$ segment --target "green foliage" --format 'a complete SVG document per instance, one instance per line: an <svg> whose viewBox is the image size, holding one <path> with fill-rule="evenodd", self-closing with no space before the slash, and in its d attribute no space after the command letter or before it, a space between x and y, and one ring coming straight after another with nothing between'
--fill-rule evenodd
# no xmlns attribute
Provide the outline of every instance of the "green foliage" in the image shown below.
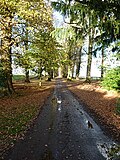
<svg viewBox="0 0 120 160"><path fill-rule="evenodd" d="M109 159L116 159L117 160L119 158L120 146L120 145L114 144L113 143L113 147L112 145L110 149L109 147L108 153Z"/></svg>
<svg viewBox="0 0 120 160"><path fill-rule="evenodd" d="M31 60L33 60L33 67L32 71L35 71L33 72L37 73L40 77L43 70L47 72L48 72L54 69L58 68L59 56L58 52L59 52L60 45L56 42L55 38L51 38L53 37L51 36L50 31L47 31L41 30L37 33L33 35L35 36L34 39L34 45L33 43L30 47L29 54L31 57L30 61Z"/></svg>
<svg viewBox="0 0 120 160"><path fill-rule="evenodd" d="M102 82L102 86L107 89L110 90L118 90L119 92L120 88L120 67L118 67L113 69L112 69L107 72Z"/></svg>
<svg viewBox="0 0 120 160"><path fill-rule="evenodd" d="M46 31L51 29L53 28L52 23L52 18L51 13L52 11L50 6L43 0L36 1L36 0L32 1L26 0L21 1L19 0L0 0L0 9L1 7L0 14L0 57L4 63L3 62L3 67L5 71L7 71L6 77L7 79L7 86L10 93L14 92L13 91L12 78L11 72L12 74L12 59L16 59L16 64L20 66L25 69L27 78L27 71L33 67L31 57L28 52L29 52L30 48L29 47L33 42L34 44L34 34L40 30L42 29ZM3 87L4 80L2 75L1 80L1 84ZM12 57L13 55L14 53L14 57ZM3 74L1 71L1 75Z"/></svg>

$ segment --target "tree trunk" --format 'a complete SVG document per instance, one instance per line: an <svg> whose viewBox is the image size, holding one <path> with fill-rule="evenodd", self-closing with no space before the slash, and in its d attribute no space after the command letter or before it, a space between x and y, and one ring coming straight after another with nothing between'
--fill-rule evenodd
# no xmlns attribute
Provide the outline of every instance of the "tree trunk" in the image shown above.
<svg viewBox="0 0 120 160"><path fill-rule="evenodd" d="M76 67L77 67L76 70L76 77L79 77L80 72L81 60L81 56L82 46L81 46L78 52L77 62Z"/></svg>
<svg viewBox="0 0 120 160"><path fill-rule="evenodd" d="M91 70L92 56L92 48L90 44L89 44L88 55L87 68L87 70L86 81L89 82L91 81L91 75L90 72L91 74ZM90 39L89 42L90 43Z"/></svg>
<svg viewBox="0 0 120 160"><path fill-rule="evenodd" d="M72 66L68 65L68 70L67 79L71 79L72 77L72 72L71 67Z"/></svg>
<svg viewBox="0 0 120 160"><path fill-rule="evenodd" d="M39 87L43 86L42 85L42 80L40 76L39 83Z"/></svg>
<svg viewBox="0 0 120 160"><path fill-rule="evenodd" d="M26 21L26 28L25 37L26 35L25 44L25 49L27 52L28 48L28 31L27 26L28 28L28 23ZM29 68L27 66L25 69L25 75L26 79L25 77L25 82L30 83L29 72Z"/></svg>
<svg viewBox="0 0 120 160"><path fill-rule="evenodd" d="M38 75L39 77L38 76L39 80L39 87L43 86L42 85L42 71L43 71L41 66L41 62L40 65L40 67Z"/></svg>
<svg viewBox="0 0 120 160"><path fill-rule="evenodd" d="M53 68L53 80L55 77L55 70Z"/></svg>
<svg viewBox="0 0 120 160"><path fill-rule="evenodd" d="M87 69L86 82L90 83L91 81L91 71L92 57L92 51L93 45L94 33L95 29L93 28L90 29L89 40L88 53L88 58L87 65Z"/></svg>
<svg viewBox="0 0 120 160"><path fill-rule="evenodd" d="M12 78L12 56L11 58L12 50L10 46L9 50L8 59L9 57L8 67L7 76L7 80L8 90L10 94L14 93L15 92L13 87Z"/></svg>
<svg viewBox="0 0 120 160"><path fill-rule="evenodd" d="M41 71L39 78L39 87L43 86L42 85L42 78L41 73L42 73Z"/></svg>
<svg viewBox="0 0 120 160"><path fill-rule="evenodd" d="M26 67L25 70L25 81L26 83L30 83L29 72L29 71Z"/></svg>
<svg viewBox="0 0 120 160"><path fill-rule="evenodd" d="M102 57L101 70L101 78L103 78L104 72L104 67L103 69L104 63L104 47L102 47Z"/></svg>
<svg viewBox="0 0 120 160"><path fill-rule="evenodd" d="M50 80L53 79L53 70L49 70L48 72L49 78L48 76L48 81L52 81Z"/></svg>
<svg viewBox="0 0 120 160"><path fill-rule="evenodd" d="M6 80L5 84L8 94L11 94L15 92L14 89L12 81L12 49L11 47L13 43L12 40L12 27L11 23L13 18L10 14L9 18L11 19L8 22L6 19L6 29L4 34L4 38L2 39L1 48L3 48L1 58L2 65L3 67L3 71L6 78Z"/></svg>
<svg viewBox="0 0 120 160"><path fill-rule="evenodd" d="M72 67L72 78L74 78L74 73L75 61Z"/></svg>
<svg viewBox="0 0 120 160"><path fill-rule="evenodd" d="M60 75L61 75L61 77L67 78L67 67L68 69L67 65L63 65L63 68L61 70L61 74L57 74Z"/></svg>

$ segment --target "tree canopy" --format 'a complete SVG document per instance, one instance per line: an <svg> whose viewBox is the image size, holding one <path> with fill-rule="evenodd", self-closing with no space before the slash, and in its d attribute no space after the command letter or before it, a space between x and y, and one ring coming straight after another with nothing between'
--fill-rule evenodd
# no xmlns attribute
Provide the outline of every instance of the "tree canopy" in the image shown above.
<svg viewBox="0 0 120 160"><path fill-rule="evenodd" d="M53 47L54 40L51 38L50 33L53 29L52 18L52 12L51 8L49 4L42 0L36 1L37 0L32 1L26 0L20 1L22 0L0 0L0 9L1 7L0 14L0 37L1 43L0 52L0 56L2 67L1 69L5 76L6 74L6 80L5 84L7 84L7 88L9 92L10 93L14 92L14 89L12 83L12 67L13 59L16 59L16 63L25 69L26 76L26 80L28 83L29 79L29 70L33 68L36 57L36 52L39 51L42 56L37 57L39 58L44 57L43 55L48 53L49 52L50 59L52 59L52 52L55 52L55 44ZM36 46L35 51L31 54L31 53L33 46ZM33 58L33 54L34 52L34 56ZM32 57L32 62L31 60Z"/></svg>
<svg viewBox="0 0 120 160"><path fill-rule="evenodd" d="M118 0L110 0L112 1L106 0L77 0L73 1L73 0L69 1L69 0L64 1L62 0L57 0L59 1L52 2L52 4L53 8L62 14L64 18L64 22L69 26L70 26L75 29L75 31L76 35L73 36L77 38L78 39L82 39L83 41L82 46L82 50L80 46L79 48L80 52L79 57L79 62L81 62L81 57L83 50L84 50L87 55L88 58L87 63L87 72L86 76L89 80L91 76L91 71L92 57L97 55L98 51L101 51L102 62L101 67L101 77L103 77L104 67L105 53L106 55L105 50L111 47L113 48L112 51L116 52L116 56L119 57L119 50L120 28L120 10L119 12L120 5L120 1ZM87 50L84 49L84 45L88 45ZM76 51L72 51L72 55L76 55ZM86 42L87 39L90 42ZM80 63L79 65L75 64L75 65L80 66ZM74 47L77 48L77 45ZM80 70L80 67L79 69L76 70ZM73 44L74 46L74 41Z"/></svg>
<svg viewBox="0 0 120 160"><path fill-rule="evenodd" d="M43 0L35 0L31 1L27 0L0 0L0 63L1 61L0 69L0 73L3 78L4 84L10 94L14 92L12 81L12 65L14 61L14 65L22 67L24 69L26 77L26 82L30 82L29 77L29 71L31 70L38 74L40 79L43 71L47 72L48 76L52 78L54 74L61 67L63 71L63 76L70 78L75 76L76 77L80 77L83 56L87 57L86 62L87 66L86 71L86 80L90 83L91 75L91 68L94 55L95 57L99 53L101 57L101 78L104 74L106 50L111 47L112 48L112 52L116 54L116 60L119 60L119 49L120 45L119 41L120 37L120 1L118 0L74 0L76 1L70 0L59 0L51 3L52 8L49 3ZM55 29L53 25L53 9L59 12L63 15L64 23L67 25Z"/></svg>

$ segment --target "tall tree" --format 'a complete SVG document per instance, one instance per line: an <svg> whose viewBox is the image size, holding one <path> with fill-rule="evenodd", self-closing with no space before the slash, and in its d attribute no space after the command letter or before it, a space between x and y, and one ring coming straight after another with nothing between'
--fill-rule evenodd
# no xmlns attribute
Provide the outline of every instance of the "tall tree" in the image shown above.
<svg viewBox="0 0 120 160"><path fill-rule="evenodd" d="M60 46L56 41L54 38L52 38L50 30L46 31L42 30L38 32L34 35L34 42L31 46L29 51L31 56L33 60L33 71L35 71L38 75L38 76L41 81L42 72L43 70L49 74L49 79L53 78L53 73L56 67L58 67L58 57L59 59L58 51L58 47L60 47Z"/></svg>
<svg viewBox="0 0 120 160"><path fill-rule="evenodd" d="M119 0L110 0L112 1L106 0L107 1L99 0L94 0L96 1L90 0L84 0L78 1L80 0L70 1L63 1L61 0L57 2L53 2L53 4L54 8L62 14L64 15L64 18L67 19L67 23L66 20L64 21L68 24L76 28L79 28L82 32L82 34L85 38L88 34L89 38L88 55L87 78L88 79L90 79L90 69L92 58L93 46L93 38L96 43L96 41L101 41L101 50L103 59L104 59L103 52L107 46L108 48L112 41L114 41L114 42L119 40L120 36L120 26L119 20L120 14L119 10L120 2ZM100 33L100 35L96 37L93 36L96 29L98 29ZM88 24L88 20L91 16L92 17L90 23L91 24ZM103 76L103 67L101 67L101 76ZM69 19L69 23L68 21Z"/></svg>
<svg viewBox="0 0 120 160"><path fill-rule="evenodd" d="M89 40L88 45L88 55L87 68L86 81L89 82L91 81L91 67L92 61L93 51L93 47L95 39L95 31L96 27L98 24L97 19L98 21L98 17L97 17L95 12L93 11L95 10L90 10L85 14L87 14L88 20L88 30L87 28L88 32L88 42Z"/></svg>
<svg viewBox="0 0 120 160"><path fill-rule="evenodd" d="M38 32L45 27L46 31L51 29L52 27L51 11L50 6L49 6L42 0L39 2L34 1L30 2L31 1L27 2L27 6L24 6L25 14L23 14L23 10L24 9L20 10L20 15L24 21L25 27L23 28L24 32L21 41L24 45L26 47L24 47L26 52L30 49L29 47L31 43L34 43L34 40L35 32ZM31 65L28 60L28 63L26 58L26 65L23 64L23 65L25 68L26 82L30 82L29 75L29 70L31 67ZM28 57L28 53L27 52L27 57Z"/></svg>
<svg viewBox="0 0 120 160"><path fill-rule="evenodd" d="M68 38L65 43L67 43L69 47L69 54L72 54L72 62L74 59L74 64L69 64L72 65L67 67L70 68L74 71L74 65L78 66L77 67L77 71L76 69L77 75L78 77L79 73L78 73L80 70L81 58L83 41L86 35L86 29L87 25L86 21L87 21L85 17L85 9L84 7L79 5L80 4L73 3L75 2L71 3L70 1L61 1L57 2L54 2L52 3L53 7L63 15L65 20L64 20L67 25L71 27L74 32L73 36L72 37L73 40L72 41ZM69 34L68 37L70 36L70 33L67 34ZM67 28L66 31L67 33ZM71 73L70 69L69 70ZM71 75L70 73L69 75ZM75 48L77 49L74 49Z"/></svg>
<svg viewBox="0 0 120 160"><path fill-rule="evenodd" d="M28 25L27 24L25 36L26 34L25 47L27 51L28 49L28 44L29 38L28 40L29 35L28 31L31 26L35 32L37 30L40 28L50 28L51 26L51 16L50 12L51 12L49 8L43 0L39 1L33 1L31 2L26 0L22 1L18 0L9 0L11 1L5 0L0 0L0 9L1 7L0 14L0 18L1 22L0 25L1 35L0 39L2 39L1 50L0 48L2 67L3 65L3 70L6 76L7 90L8 88L9 93L13 93L14 91L12 81L12 48L13 44L15 44L17 38L20 39L20 43L19 41L18 39L16 44L21 43L21 38L19 38L18 37L21 37L21 34L13 33L14 32L13 27L15 26L19 26L17 25L21 23L30 24L32 25Z"/></svg>

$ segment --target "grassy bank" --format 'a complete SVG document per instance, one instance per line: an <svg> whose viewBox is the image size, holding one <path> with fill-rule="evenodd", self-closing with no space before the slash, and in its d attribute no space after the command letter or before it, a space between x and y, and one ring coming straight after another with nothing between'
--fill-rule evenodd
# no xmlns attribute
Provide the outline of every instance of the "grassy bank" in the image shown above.
<svg viewBox="0 0 120 160"><path fill-rule="evenodd" d="M39 88L38 85L38 81L34 80L29 84L24 83L14 84L15 89L17 94L12 96L13 97L8 97L0 98L0 123L0 129L1 127L0 136L0 142L1 144L0 149L2 156L7 149L14 145L15 141L20 138L23 138L26 131L32 123L33 121L38 115L44 103L49 96L53 90L54 84L54 82L43 82L42 87Z"/></svg>

